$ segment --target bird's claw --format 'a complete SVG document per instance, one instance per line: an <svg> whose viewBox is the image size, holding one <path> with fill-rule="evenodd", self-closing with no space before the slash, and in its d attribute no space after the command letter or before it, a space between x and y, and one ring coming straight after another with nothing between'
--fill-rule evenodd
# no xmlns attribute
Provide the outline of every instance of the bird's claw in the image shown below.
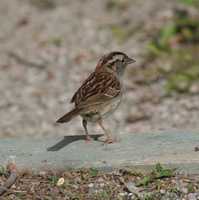
<svg viewBox="0 0 199 200"><path fill-rule="evenodd" d="M86 135L85 143L86 141L86 143L90 143L92 140L92 138L88 135Z"/></svg>

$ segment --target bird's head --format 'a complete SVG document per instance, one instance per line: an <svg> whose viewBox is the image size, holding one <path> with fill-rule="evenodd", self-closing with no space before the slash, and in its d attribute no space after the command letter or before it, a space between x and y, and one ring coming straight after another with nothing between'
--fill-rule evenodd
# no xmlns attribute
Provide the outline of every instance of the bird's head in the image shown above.
<svg viewBox="0 0 199 200"><path fill-rule="evenodd" d="M101 57L101 58L98 63L96 67L96 71L104 71L102 70L108 71L112 73L116 73L116 75L121 76L124 72L126 68L126 66L130 64L135 62L135 60L127 56L125 53L116 51L107 54Z"/></svg>

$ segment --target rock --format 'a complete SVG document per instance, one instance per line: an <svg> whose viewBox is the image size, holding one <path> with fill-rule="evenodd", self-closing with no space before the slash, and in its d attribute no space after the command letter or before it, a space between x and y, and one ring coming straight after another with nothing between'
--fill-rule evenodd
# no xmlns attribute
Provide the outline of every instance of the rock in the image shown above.
<svg viewBox="0 0 199 200"><path fill-rule="evenodd" d="M130 191L133 195L134 197L134 195L137 196L142 199L143 197L144 199L144 197L149 195L150 197L150 193L147 193L143 191L140 191L144 188L138 187L134 184L136 183L130 182L129 182L124 185L127 187L128 191Z"/></svg>
<svg viewBox="0 0 199 200"><path fill-rule="evenodd" d="M161 189L160 192L161 194L165 194L167 192L163 189Z"/></svg>
<svg viewBox="0 0 199 200"><path fill-rule="evenodd" d="M94 187L94 185L95 184L91 183L87 186L90 188Z"/></svg>
<svg viewBox="0 0 199 200"><path fill-rule="evenodd" d="M175 193L166 192L166 194L160 199L163 200L181 200L177 197L179 196Z"/></svg>
<svg viewBox="0 0 199 200"><path fill-rule="evenodd" d="M181 190L184 194L187 194L188 192L188 188L183 187Z"/></svg>
<svg viewBox="0 0 199 200"><path fill-rule="evenodd" d="M128 191L134 194L139 194L140 192L140 188L136 187L135 183L131 182L129 182L124 185L127 187Z"/></svg>
<svg viewBox="0 0 199 200"><path fill-rule="evenodd" d="M56 185L58 186L62 186L64 184L65 180L62 176L61 178L58 179L60 180L58 180Z"/></svg>
<svg viewBox="0 0 199 200"><path fill-rule="evenodd" d="M45 171L39 171L39 175L42 176L46 176L47 174L47 172Z"/></svg>
<svg viewBox="0 0 199 200"><path fill-rule="evenodd" d="M121 192L123 193L119 193L119 197L120 196L124 197L128 195L128 193L126 192Z"/></svg>
<svg viewBox="0 0 199 200"><path fill-rule="evenodd" d="M193 83L190 88L189 91L190 93L194 94L198 94L199 92L199 82L195 82L197 83Z"/></svg>
<svg viewBox="0 0 199 200"><path fill-rule="evenodd" d="M91 196L92 195L98 192L98 190L95 184L93 183L89 183L91 184L88 184L89 189L88 192Z"/></svg>
<svg viewBox="0 0 199 200"><path fill-rule="evenodd" d="M197 200L198 198L197 199L198 194L196 193L189 193L188 196L188 200Z"/></svg>

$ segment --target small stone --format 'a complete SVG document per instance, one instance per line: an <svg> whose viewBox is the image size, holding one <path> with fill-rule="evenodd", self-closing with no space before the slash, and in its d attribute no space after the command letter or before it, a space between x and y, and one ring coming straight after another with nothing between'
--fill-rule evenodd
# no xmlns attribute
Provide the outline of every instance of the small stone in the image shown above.
<svg viewBox="0 0 199 200"><path fill-rule="evenodd" d="M60 177L62 178L58 178L60 179L58 180L56 185L59 186L63 185L65 181L63 177Z"/></svg>
<svg viewBox="0 0 199 200"><path fill-rule="evenodd" d="M100 187L104 187L106 185L104 183L100 183L99 185Z"/></svg>
<svg viewBox="0 0 199 200"><path fill-rule="evenodd" d="M118 194L120 195L118 196L123 196L121 197L127 196L127 192L122 192Z"/></svg>
<svg viewBox="0 0 199 200"><path fill-rule="evenodd" d="M197 200L197 194L195 193L192 193L188 194L188 200Z"/></svg>
<svg viewBox="0 0 199 200"><path fill-rule="evenodd" d="M14 183L11 187L12 189L16 189L17 188L15 184Z"/></svg>
<svg viewBox="0 0 199 200"><path fill-rule="evenodd" d="M137 198L135 194L129 193L133 195L128 196L128 199L131 200L136 200Z"/></svg>
<svg viewBox="0 0 199 200"><path fill-rule="evenodd" d="M188 194L188 188L183 187L181 190L184 194Z"/></svg>
<svg viewBox="0 0 199 200"><path fill-rule="evenodd" d="M101 177L100 177L96 180L100 183L104 182L104 179Z"/></svg>
<svg viewBox="0 0 199 200"><path fill-rule="evenodd" d="M91 183L89 185L88 183L89 190L88 188L88 192L90 195L95 194L101 191L101 190L98 186L97 184Z"/></svg>
<svg viewBox="0 0 199 200"><path fill-rule="evenodd" d="M130 193L134 194L140 198L142 198L146 195L149 195L149 193L141 192L141 188L138 187L134 184L136 183L130 182L129 182L125 184L127 188Z"/></svg>
<svg viewBox="0 0 199 200"><path fill-rule="evenodd" d="M77 190L78 188L79 190L79 186L75 184L74 184L70 186L73 186L71 187Z"/></svg>
<svg viewBox="0 0 199 200"><path fill-rule="evenodd" d="M46 174L46 171L40 171L39 174L41 176L46 176L47 172Z"/></svg>
<svg viewBox="0 0 199 200"><path fill-rule="evenodd" d="M180 200L177 195L176 193L167 192L162 196L161 200Z"/></svg>
<svg viewBox="0 0 199 200"><path fill-rule="evenodd" d="M129 183L126 183L126 187L128 188L128 191L132 192L130 193L138 194L140 190L138 187L136 187L135 183L131 182L127 182Z"/></svg>
<svg viewBox="0 0 199 200"><path fill-rule="evenodd" d="M94 185L95 184L91 183L87 186L90 188L94 187Z"/></svg>
<svg viewBox="0 0 199 200"><path fill-rule="evenodd" d="M198 94L199 92L199 83L194 83L190 88L190 90L189 88L190 93L194 94Z"/></svg>
<svg viewBox="0 0 199 200"><path fill-rule="evenodd" d="M166 191L163 189L161 189L160 192L161 194L165 194Z"/></svg>

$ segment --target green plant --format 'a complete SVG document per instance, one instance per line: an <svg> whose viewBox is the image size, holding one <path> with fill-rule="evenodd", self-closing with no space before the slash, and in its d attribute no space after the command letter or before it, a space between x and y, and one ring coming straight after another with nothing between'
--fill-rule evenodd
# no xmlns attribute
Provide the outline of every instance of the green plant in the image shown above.
<svg viewBox="0 0 199 200"><path fill-rule="evenodd" d="M193 183L190 183L187 185L188 193L193 193L195 191Z"/></svg>
<svg viewBox="0 0 199 200"><path fill-rule="evenodd" d="M58 176L54 175L49 177L48 178L48 179L53 186L55 186L56 185L59 178Z"/></svg>
<svg viewBox="0 0 199 200"><path fill-rule="evenodd" d="M6 168L4 166L0 165L0 176L7 174L6 173Z"/></svg>
<svg viewBox="0 0 199 200"><path fill-rule="evenodd" d="M108 0L106 4L106 8L108 11L119 10L117 11L122 11L128 8L129 2L131 1L127 0Z"/></svg>
<svg viewBox="0 0 199 200"><path fill-rule="evenodd" d="M153 176L152 178L150 174L149 176L145 176L139 181L137 181L139 182L135 185L139 187L140 186L146 186L151 182L153 181Z"/></svg>
<svg viewBox="0 0 199 200"><path fill-rule="evenodd" d="M157 163L154 170L153 169L152 174L154 174L155 178L158 179L169 177L172 177L174 175L174 171L176 170L165 168L159 163Z"/></svg>
<svg viewBox="0 0 199 200"><path fill-rule="evenodd" d="M165 86L167 93L170 94L174 91L182 93L182 92L185 93L183 92L188 92L188 91L190 87L191 83L186 75L180 74L174 74L169 77Z"/></svg>
<svg viewBox="0 0 199 200"><path fill-rule="evenodd" d="M168 177L172 177L174 175L174 171L176 170L172 169L165 168L159 163L158 162L155 166L155 167L151 172L150 174L145 176L140 180L138 182L136 185L137 186L146 186L150 183L156 180L156 179L160 179Z"/></svg>
<svg viewBox="0 0 199 200"><path fill-rule="evenodd" d="M91 168L89 171L89 175L92 177L96 177L97 176L99 172L98 169L94 168Z"/></svg>
<svg viewBox="0 0 199 200"><path fill-rule="evenodd" d="M186 11L182 10L177 10L174 17L173 21L171 21L162 27L159 31L149 43L148 46L149 52L157 56L159 56L161 52L170 52L176 45L183 44L195 44L199 43L199 23L198 19L191 18Z"/></svg>
<svg viewBox="0 0 199 200"><path fill-rule="evenodd" d="M199 44L199 20L196 18L190 16L186 10L176 10L173 20L168 23L161 28L147 46L148 50L148 54L146 58L148 62L155 63L155 66L148 68L147 71L148 73L152 68L157 69L157 75L165 79L165 95L170 95L174 93L187 93L191 91L192 85L199 81L199 60L198 56ZM146 81L149 79L149 75L144 75Z"/></svg>
<svg viewBox="0 0 199 200"><path fill-rule="evenodd" d="M172 22L163 27L160 31L159 36L157 40L157 47L160 49L164 50L168 50L170 47L170 42L171 38L175 35L177 30L176 30L177 28L175 23Z"/></svg>
<svg viewBox="0 0 199 200"><path fill-rule="evenodd" d="M62 45L63 41L64 40L60 37L52 37L54 38L50 38L49 41L49 42L58 47L60 47Z"/></svg>
<svg viewBox="0 0 199 200"><path fill-rule="evenodd" d="M198 0L177 0L180 2L185 4L189 6L199 6L199 4Z"/></svg>
<svg viewBox="0 0 199 200"><path fill-rule="evenodd" d="M144 196L143 200L156 200L152 197L153 196L148 194Z"/></svg>
<svg viewBox="0 0 199 200"><path fill-rule="evenodd" d="M99 192L95 195L96 199L97 200L107 200L111 199L111 194L107 191L101 191Z"/></svg>

